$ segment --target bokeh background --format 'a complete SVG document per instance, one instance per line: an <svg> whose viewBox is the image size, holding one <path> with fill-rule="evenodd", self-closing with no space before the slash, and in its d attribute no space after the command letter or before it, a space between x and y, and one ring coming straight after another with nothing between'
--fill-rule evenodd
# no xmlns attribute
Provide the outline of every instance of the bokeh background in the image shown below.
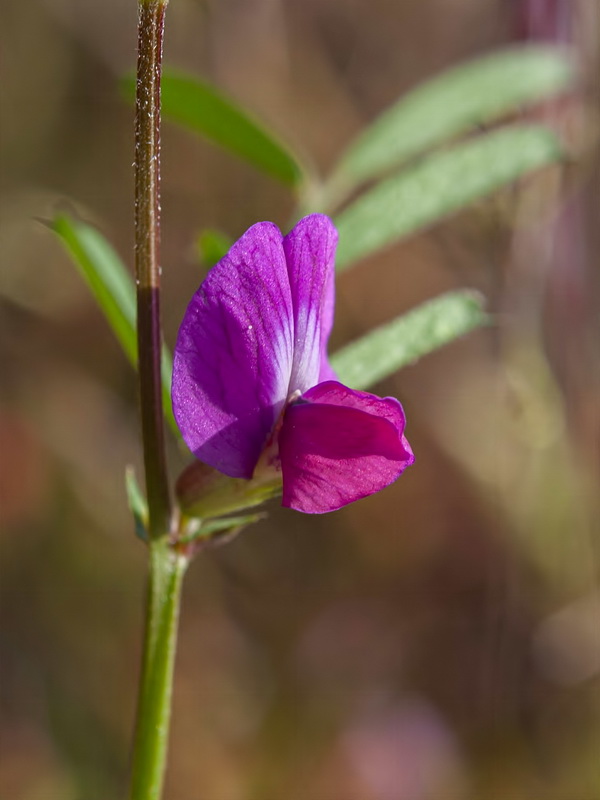
<svg viewBox="0 0 600 800"><path fill-rule="evenodd" d="M208 77L274 128L325 172L355 134L404 91L455 63L513 41L539 38L574 45L582 76L576 93L537 111L568 140L572 159L346 271L339 281L333 348L448 288L473 287L486 294L495 324L447 347L385 382L377 391L401 397L418 462L389 490L331 515L314 519L270 505L269 517L227 546L199 556L187 574L176 679L167 800L594 800L600 796L599 674L600 320L598 155L600 3L585 0L172 0L167 15L165 63ZM134 377L112 334L60 245L40 221L69 209L100 226L130 265L132 261L132 112L117 92L117 79L134 65L136 10L134 0L5 0L0 7L2 192L0 211L0 433L2 661L0 796L8 800L103 800L123 796L140 656L145 557L125 504L124 465L141 466ZM187 301L203 275L195 244L200 230L211 226L236 237L258 219L287 225L294 206L286 190L226 153L166 124L163 135L163 307L166 339L172 344ZM174 475L187 461L172 450Z"/></svg>

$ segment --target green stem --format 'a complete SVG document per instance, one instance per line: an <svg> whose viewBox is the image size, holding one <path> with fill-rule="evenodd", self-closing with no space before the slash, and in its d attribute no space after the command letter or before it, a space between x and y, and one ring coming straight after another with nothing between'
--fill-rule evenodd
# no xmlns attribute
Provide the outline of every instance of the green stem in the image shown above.
<svg viewBox="0 0 600 800"><path fill-rule="evenodd" d="M188 562L185 556L175 553L165 539L152 542L149 548L150 554L146 625L141 680L138 703L136 730L133 751L130 800L160 800L166 765L174 663L175 659L178 621L183 578Z"/></svg>

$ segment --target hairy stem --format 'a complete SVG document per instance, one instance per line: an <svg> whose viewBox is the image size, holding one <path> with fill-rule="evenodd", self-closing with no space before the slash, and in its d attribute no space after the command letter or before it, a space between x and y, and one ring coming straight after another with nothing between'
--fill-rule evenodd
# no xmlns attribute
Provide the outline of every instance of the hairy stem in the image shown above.
<svg viewBox="0 0 600 800"><path fill-rule="evenodd" d="M135 256L137 292L137 320L140 400L145 471L149 511L149 533L152 540L168 534L170 522L170 501L166 465L160 367L162 340L160 314L160 271L159 256L160 234L160 88L164 18L167 0L140 0L139 4L137 76L135 130Z"/></svg>
<svg viewBox="0 0 600 800"><path fill-rule="evenodd" d="M148 508L149 558L149 576L142 667L132 758L130 800L160 800L166 767L173 675L182 581L188 559L174 551L170 538L171 512L165 451L161 382L160 268L159 261L160 227L160 86L164 17L167 0L139 0L138 51L135 127L135 257L137 292L137 322L141 419Z"/></svg>

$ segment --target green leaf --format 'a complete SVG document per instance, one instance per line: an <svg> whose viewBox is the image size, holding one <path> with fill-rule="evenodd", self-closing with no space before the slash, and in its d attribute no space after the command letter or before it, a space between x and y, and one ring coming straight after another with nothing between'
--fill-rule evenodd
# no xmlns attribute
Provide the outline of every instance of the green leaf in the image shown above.
<svg viewBox="0 0 600 800"><path fill-rule="evenodd" d="M540 126L521 126L515 125L482 135L443 151L432 154L410 168L376 185L339 214L336 219L339 236L337 259L338 270L345 268L358 259L441 219L532 171L559 160L563 155L559 142L549 130Z"/></svg>
<svg viewBox="0 0 600 800"><path fill-rule="evenodd" d="M348 345L333 355L331 363L341 382L357 389L366 389L398 370L489 321L484 309L482 299L475 291L463 290L447 293L427 302L386 324L375 329L360 339Z"/></svg>
<svg viewBox="0 0 600 800"><path fill-rule="evenodd" d="M52 229L57 233L79 271L86 282L132 364L137 363L137 348L135 327L136 301L132 280L127 270L116 253L104 237L93 227L60 214L52 221Z"/></svg>
<svg viewBox="0 0 600 800"><path fill-rule="evenodd" d="M147 530L148 524L148 508L146 500L137 482L133 466L127 465L125 475L125 481L128 504L134 518L136 535L145 542L149 541Z"/></svg>
<svg viewBox="0 0 600 800"><path fill-rule="evenodd" d="M352 186L377 176L422 153L480 125L494 121L529 104L535 103L568 87L574 76L573 64L565 52L551 46L525 46L511 48L458 66L416 88L380 116L350 147L335 172Z"/></svg>
<svg viewBox="0 0 600 800"><path fill-rule="evenodd" d="M199 235L197 241L197 249L202 263L207 267L211 267L227 254L233 243L230 237L217 230L209 229L205 229Z"/></svg>
<svg viewBox="0 0 600 800"><path fill-rule="evenodd" d="M261 123L254 120L230 99L208 83L197 78L165 70L162 76L162 114L164 119L177 123L193 133L198 134L234 153L286 185L296 189L304 180L304 171L299 162L285 146ZM121 85L124 95L133 102L135 94L135 77L130 75L122 79Z"/></svg>
<svg viewBox="0 0 600 800"><path fill-rule="evenodd" d="M51 228L57 234L88 286L132 365L137 368L136 299L132 277L118 255L100 232L89 225L61 213L51 223ZM175 434L180 435L173 416L170 391L171 385L172 361L167 348L163 346L161 357L161 371L163 402L165 418Z"/></svg>
<svg viewBox="0 0 600 800"><path fill-rule="evenodd" d="M161 354L161 382L162 396L163 412L165 419L171 430L178 439L181 435L174 417L173 413L171 395L171 389L173 366L173 362L171 354L167 346L163 343Z"/></svg>

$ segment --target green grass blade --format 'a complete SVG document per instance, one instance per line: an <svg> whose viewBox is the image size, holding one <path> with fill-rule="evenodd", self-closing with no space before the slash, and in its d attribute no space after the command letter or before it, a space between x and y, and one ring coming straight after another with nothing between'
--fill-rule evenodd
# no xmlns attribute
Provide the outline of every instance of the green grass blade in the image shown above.
<svg viewBox="0 0 600 800"><path fill-rule="evenodd" d="M487 322L488 318L483 309L482 297L469 289L447 293L427 302L381 326L334 354L330 361L341 382L357 389L367 389L398 370Z"/></svg>
<svg viewBox="0 0 600 800"><path fill-rule="evenodd" d="M476 137L446 150L432 154L410 168L376 185L339 214L335 220L339 234L337 261L338 269L346 268L355 261L399 239L436 222L528 173L561 159L563 155L559 142L549 130L540 126L522 126L514 125Z"/></svg>
<svg viewBox="0 0 600 800"><path fill-rule="evenodd" d="M51 228L58 236L92 293L132 365L137 368L136 301L134 284L130 274L117 254L100 232L90 225L62 214L55 217L51 224ZM163 402L165 417L172 430L179 436L178 429L173 416L170 393L172 362L167 348L163 345L161 370Z"/></svg>
<svg viewBox="0 0 600 800"><path fill-rule="evenodd" d="M549 46L521 46L502 51L471 61L449 70L415 89L386 111L352 144L340 161L336 174L351 186L381 175L411 158L481 125L486 124L564 90L573 82L574 68L565 51Z"/></svg>
<svg viewBox="0 0 600 800"><path fill-rule="evenodd" d="M255 120L237 105L214 87L198 78L165 70L161 80L162 103L162 116L192 132L200 135L230 151L291 188L297 189L304 181L304 171L298 160L283 143L261 123ZM121 84L124 95L133 103L135 92L135 78L129 75L123 78Z"/></svg>

